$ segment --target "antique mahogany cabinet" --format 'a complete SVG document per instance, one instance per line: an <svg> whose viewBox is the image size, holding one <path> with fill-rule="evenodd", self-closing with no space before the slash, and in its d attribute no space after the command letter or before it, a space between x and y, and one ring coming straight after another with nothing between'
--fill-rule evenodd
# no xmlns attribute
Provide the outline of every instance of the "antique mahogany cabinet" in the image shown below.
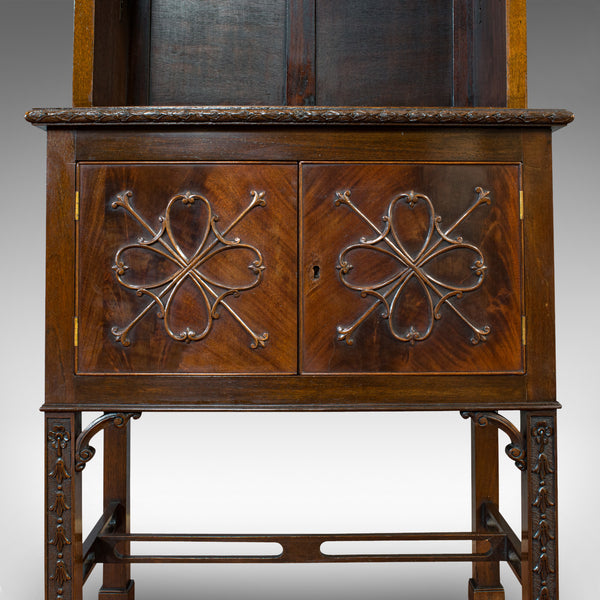
<svg viewBox="0 0 600 600"><path fill-rule="evenodd" d="M555 368L554 363L551 132L573 119L568 111L527 109L525 0L102 0L76 0L73 108L31 110L26 119L48 131L46 378L46 599L81 600L83 584L96 563L103 563L102 600L134 599L131 562L255 562L468 561L474 564L468 597L479 600L504 599L498 564L506 560L522 584L524 600L558 599ZM472 531L445 534L167 535L131 533L129 526L129 434L131 423L146 411L450 410L472 422ZM282 550L274 555L139 556L131 553L131 541L277 542ZM439 540L472 540L472 552L464 554L324 553L325 541ZM104 430L104 513L84 540L81 523L81 472L94 454L91 438ZM507 453L522 472L522 531L513 532L498 509L498 429L508 436ZM82 431L81 413L101 410L104 414ZM512 423L498 411L520 410L521 423Z"/></svg>

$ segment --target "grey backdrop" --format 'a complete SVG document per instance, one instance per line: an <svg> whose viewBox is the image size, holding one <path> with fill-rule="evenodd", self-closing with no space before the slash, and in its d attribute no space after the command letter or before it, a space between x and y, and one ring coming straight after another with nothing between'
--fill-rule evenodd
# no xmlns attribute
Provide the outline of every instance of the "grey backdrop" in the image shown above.
<svg viewBox="0 0 600 600"><path fill-rule="evenodd" d="M362 531L460 529L469 527L469 426L456 414L261 414L147 415L133 424L133 527L140 531ZM43 425L38 408L43 401L44 155L44 134L23 122L22 113L32 106L69 106L71 85L72 2L68 0L0 0L0 151L2 307L0 313L2 402L0 524L0 600L32 600L43 597ZM554 136L558 394L564 408L560 414L559 449L561 594L568 600L597 600L600 588L595 572L599 557L598 421L599 353L597 250L600 209L597 194L600 148L598 105L600 94L600 6L596 0L529 0L529 105L540 108L559 107L574 110L577 121ZM134 570L139 600L161 600L176 580L173 600L199 598L264 600L273 598L465 599L468 565L251 566L143 567ZM503 508L515 528L519 530L519 476L510 461L502 460ZM100 513L100 459L86 467L84 525L88 529ZM503 571L508 600L519 598L519 589L510 571ZM94 599L99 576L93 575L85 596ZM444 510L436 505L435 496L448 500ZM416 432L426 432L426 440L417 441Z"/></svg>

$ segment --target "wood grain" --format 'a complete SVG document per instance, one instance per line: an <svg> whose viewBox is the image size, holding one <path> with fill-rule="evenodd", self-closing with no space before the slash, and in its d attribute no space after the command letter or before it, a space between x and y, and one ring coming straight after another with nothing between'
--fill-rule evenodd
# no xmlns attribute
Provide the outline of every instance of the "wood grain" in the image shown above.
<svg viewBox="0 0 600 600"><path fill-rule="evenodd" d="M104 431L104 477L103 484L104 510L112 503L118 503L118 507L115 513L115 525L112 531L122 534L130 533L130 432L131 424L128 423L122 427L109 426ZM104 564L102 584L99 594L99 600L134 600L134 583L131 579L131 572L130 565L124 564ZM123 552L128 553L130 548L129 543L124 543L120 546Z"/></svg>
<svg viewBox="0 0 600 600"><path fill-rule="evenodd" d="M74 7L74 34L73 57L73 78L72 101L74 106L85 107L94 105L92 94L94 83L94 30L95 0L76 0Z"/></svg>
<svg viewBox="0 0 600 600"><path fill-rule="evenodd" d="M498 430L492 426L481 426L473 420L471 424L471 485L472 507L472 531L477 532L484 532L488 530L485 521L485 503L499 504ZM488 562L486 563L473 563L471 584L472 592L471 600L495 600L492 589L500 599L498 593L502 587L500 583L500 567L498 562ZM473 547L474 551L482 551L481 543L474 542ZM502 591L502 600L504 595Z"/></svg>
<svg viewBox="0 0 600 600"><path fill-rule="evenodd" d="M519 167L512 165L402 165L370 164L302 165L303 211L303 373L440 373L523 372L524 366L521 339L521 244L519 213ZM401 244L409 256L416 256L435 217L440 216L442 227L451 227L473 204L478 186L490 191L491 203L479 206L449 237L460 237L480 250L487 266L481 287L440 307L440 319L435 319L433 307L442 297L434 294L432 307L427 306L429 291L415 274L398 294L398 305L392 306L394 284L380 288L379 293L389 293L390 311L386 319L383 304L373 295L364 296L345 285L344 280L358 287L399 275L404 264L400 259L384 255L369 248L353 251L346 257L352 268L344 277L339 269L344 248L378 236L348 205L335 206L336 193L350 190L353 203L376 226L383 229L388 208L393 199L411 191L427 195L434 205L435 214L428 213L424 200L411 209L406 202L396 204L391 222L399 238L389 244ZM475 281L470 265L478 256L460 245L414 271L447 284L471 287ZM426 340L409 343L395 338L413 327L420 336L430 328L431 334ZM491 330L485 341L474 344L474 333L466 321L481 328L488 325ZM358 323L368 313L367 319L341 341L336 330ZM310 273L313 264L320 266L320 277L316 280ZM438 233L433 235L426 249L435 248ZM450 306L455 307L465 318L460 317Z"/></svg>
<svg viewBox="0 0 600 600"><path fill-rule="evenodd" d="M333 0L319 0L316 5L317 85L317 103L323 105L404 106L413 105L431 106L452 104L452 4L442 0L431 0L425 3L390 2L386 0L376 0L366 3L359 0L347 0L343 3Z"/></svg>
<svg viewBox="0 0 600 600"><path fill-rule="evenodd" d="M527 309L527 331L528 399L535 401L556 399L554 304L554 259L553 233L551 136L549 132L539 131L523 137L524 252L527 259L524 266L525 298Z"/></svg>
<svg viewBox="0 0 600 600"><path fill-rule="evenodd" d="M79 331L80 335L78 373L296 373L296 166L224 163L160 164L124 164L82 165L80 197ZM164 295L161 305L148 294L138 294L122 284L135 285L159 295L167 286L153 287L155 282L184 271L168 253L177 243L183 255L191 258L200 249L208 257L196 269L207 282L206 287L186 275ZM131 206L156 234L170 216L172 239L164 234L167 246L157 243L148 248L137 243L139 238L151 239L155 237L123 208L112 206L125 192L131 192ZM227 240L240 239L241 243L218 241L212 232L206 205L199 198L194 204L178 201L167 210L172 198L188 192L205 197L218 221L213 224ZM178 341L168 334L169 327L175 336L189 328L199 335L211 322L212 328L206 337L195 342ZM256 206L228 233L227 228L250 205L253 190L264 193L265 206ZM111 331L126 328L148 305L154 306L121 338ZM269 335L263 347L253 348L251 333ZM231 293L217 306L210 290ZM261 255L264 272L254 273L251 268ZM116 276L116 264L125 261L121 279ZM215 317L210 317L206 302L210 302ZM260 281L254 288L243 290L254 281ZM130 248L117 258L120 248Z"/></svg>
<svg viewBox="0 0 600 600"><path fill-rule="evenodd" d="M478 106L507 106L507 46L506 39L507 24L506 3L502 1L491 0L474 0L473 35L473 105Z"/></svg>
<svg viewBox="0 0 600 600"><path fill-rule="evenodd" d="M507 107L527 107L527 29L526 0L508 0L507 5Z"/></svg>
<svg viewBox="0 0 600 600"><path fill-rule="evenodd" d="M46 248L46 322L46 346L45 359L46 381L45 389L46 401L61 403L74 401L73 390L73 374L75 369L74 344L75 289L73 283L75 268L75 230L74 226L76 182L75 139L73 132L67 131L51 131L48 136L47 177Z"/></svg>
<svg viewBox="0 0 600 600"><path fill-rule="evenodd" d="M150 84L150 104L165 105L176 103L187 104L265 104L280 105L285 103L286 59L286 0L256 0L252 2L233 0L223 0L212 2L153 0L150 60L151 69Z"/></svg>
<svg viewBox="0 0 600 600"><path fill-rule="evenodd" d="M315 0L288 0L287 35L287 75L286 98L286 105L313 105L316 101L316 68L315 59L316 53L315 30Z"/></svg>

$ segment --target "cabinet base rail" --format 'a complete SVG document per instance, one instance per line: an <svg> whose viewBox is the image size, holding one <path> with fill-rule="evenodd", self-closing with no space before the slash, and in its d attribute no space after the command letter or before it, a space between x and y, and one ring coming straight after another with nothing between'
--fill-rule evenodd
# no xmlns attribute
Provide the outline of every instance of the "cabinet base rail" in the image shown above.
<svg viewBox="0 0 600 600"><path fill-rule="evenodd" d="M161 534L112 533L117 523L115 515L120 507L118 503L111 503L86 540L83 546L84 566L84 576L86 580L96 563L136 563L337 563L360 562L488 562L507 561L520 580L520 541L494 506L487 507L489 532L480 533L468 532L453 532L354 534ZM275 554L248 554L165 555L131 554L125 550L133 542L176 542L241 543L277 543L282 549ZM479 552L417 553L387 553L323 552L323 544L327 542L402 542L421 541L438 542L467 541L477 542L480 548L482 542L487 542L487 549Z"/></svg>

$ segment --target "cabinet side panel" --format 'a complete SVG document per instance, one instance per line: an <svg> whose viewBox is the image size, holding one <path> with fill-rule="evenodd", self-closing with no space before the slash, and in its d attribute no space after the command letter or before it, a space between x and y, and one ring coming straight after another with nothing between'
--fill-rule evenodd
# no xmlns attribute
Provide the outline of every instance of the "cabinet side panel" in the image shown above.
<svg viewBox="0 0 600 600"><path fill-rule="evenodd" d="M96 106L127 105L127 97L130 32L129 27L129 13L124 2L120 0L104 0L97 4L94 19L94 63L93 72L94 80L92 105Z"/></svg>
<svg viewBox="0 0 600 600"><path fill-rule="evenodd" d="M75 251L75 194L76 190L75 135L72 131L49 130L48 134L47 201L46 296L46 403L68 403L73 401L74 334L75 299L74 295Z"/></svg>
<svg viewBox="0 0 600 600"><path fill-rule="evenodd" d="M530 131L523 134L524 169L523 174L524 208L525 297L527 316L528 401L534 402L556 400L554 291L552 186L551 133L549 129Z"/></svg>
<svg viewBox="0 0 600 600"><path fill-rule="evenodd" d="M520 108L527 107L528 92L527 87L527 33L526 0L508 0L507 5L507 91L507 107Z"/></svg>
<svg viewBox="0 0 600 600"><path fill-rule="evenodd" d="M73 106L94 106L127 105L128 72L130 33L129 11L121 0L104 0L99 3L94 0L76 0L75 5L73 77Z"/></svg>
<svg viewBox="0 0 600 600"><path fill-rule="evenodd" d="M73 85L72 100L74 106L92 106L93 74L94 40L94 22L95 0L76 0L74 11L74 35L73 58Z"/></svg>

